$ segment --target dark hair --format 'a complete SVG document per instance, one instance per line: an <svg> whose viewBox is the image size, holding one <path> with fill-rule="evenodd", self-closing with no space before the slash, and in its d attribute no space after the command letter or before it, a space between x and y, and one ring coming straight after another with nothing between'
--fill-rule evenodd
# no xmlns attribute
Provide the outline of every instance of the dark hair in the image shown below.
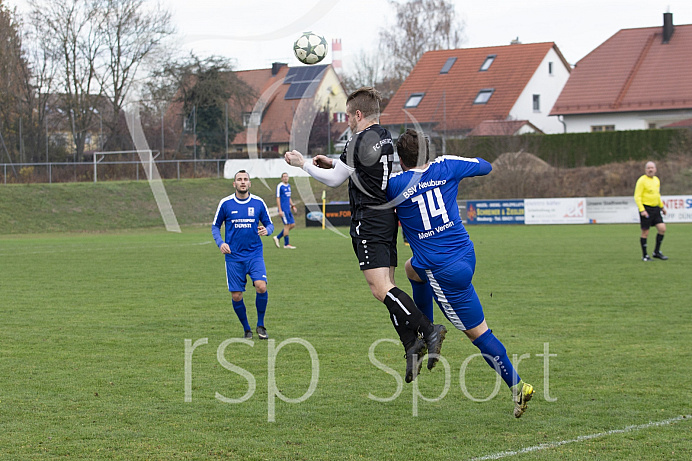
<svg viewBox="0 0 692 461"><path fill-rule="evenodd" d="M382 98L378 90L372 87L361 87L350 94L347 99L346 104L352 114L357 110L362 113L364 117L379 116L380 112L380 103Z"/></svg>
<svg viewBox="0 0 692 461"><path fill-rule="evenodd" d="M411 168L423 165L429 161L429 138L424 133L411 129L407 129L399 138L396 143L397 151L401 161L407 168ZM424 143L419 143L419 137L425 139Z"/></svg>
<svg viewBox="0 0 692 461"><path fill-rule="evenodd" d="M249 180L250 176L249 174L246 170L242 169L238 171L237 171L234 176L234 182L237 177L238 174L243 173L247 174Z"/></svg>

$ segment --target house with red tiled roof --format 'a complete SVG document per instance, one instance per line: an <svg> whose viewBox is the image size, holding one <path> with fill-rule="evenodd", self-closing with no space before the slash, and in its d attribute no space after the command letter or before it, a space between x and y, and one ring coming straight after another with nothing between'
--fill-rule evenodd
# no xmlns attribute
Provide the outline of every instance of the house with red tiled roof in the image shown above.
<svg viewBox="0 0 692 461"><path fill-rule="evenodd" d="M424 54L389 103L381 118L381 123L397 134L404 127L411 127L418 124L433 137L456 137L465 136L485 122L492 121L527 121L539 131L546 133L560 133L564 129L556 117L549 117L550 110L567 80L571 69L554 42L526 44L515 43L505 46L429 51Z"/></svg>
<svg viewBox="0 0 692 461"><path fill-rule="evenodd" d="M664 125L660 128L692 128L692 118L689 118L665 125Z"/></svg>
<svg viewBox="0 0 692 461"><path fill-rule="evenodd" d="M567 132L584 132L649 129L657 128L692 117L692 25L673 25L672 13L664 13L663 26L620 30L578 62L551 112L563 120Z"/></svg>
<svg viewBox="0 0 692 461"><path fill-rule="evenodd" d="M331 142L336 142L338 138L347 127L345 113L347 96L336 73L331 65L320 65L292 67L276 62L270 69L249 70L236 72L237 76L249 85L258 97L253 103L239 109L245 130L237 134L230 144L229 149L235 156L244 155L263 157L267 154L281 155L290 148L297 148L308 155L307 145L310 132L316 125L315 119L318 111L328 111L327 127L321 128L330 131Z"/></svg>
<svg viewBox="0 0 692 461"><path fill-rule="evenodd" d="M482 122L466 135L470 137L475 136L513 136L525 134L542 134L543 132L530 122L526 120L487 120Z"/></svg>

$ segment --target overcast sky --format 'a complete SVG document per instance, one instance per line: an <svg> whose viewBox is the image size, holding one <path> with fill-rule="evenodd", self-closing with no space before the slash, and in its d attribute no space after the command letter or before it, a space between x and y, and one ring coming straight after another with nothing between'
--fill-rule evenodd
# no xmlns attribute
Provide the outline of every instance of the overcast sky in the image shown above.
<svg viewBox="0 0 692 461"><path fill-rule="evenodd" d="M191 49L203 57L213 54L234 58L238 69L266 68L276 61L299 65L292 53L292 43L302 31L311 30L324 36L330 45L333 38L342 39L344 71L348 72L352 56L363 50L376 49L379 29L394 25L393 9L386 0L161 0L171 10L180 38L180 50ZM569 63L574 64L620 29L661 26L664 11L672 11L674 24L692 24L692 0L498 0L468 1L455 0L456 13L465 25L465 41L462 47L478 47L504 45L518 37L522 43L555 42ZM26 0L5 0L8 5L16 5L21 12L26 6Z"/></svg>

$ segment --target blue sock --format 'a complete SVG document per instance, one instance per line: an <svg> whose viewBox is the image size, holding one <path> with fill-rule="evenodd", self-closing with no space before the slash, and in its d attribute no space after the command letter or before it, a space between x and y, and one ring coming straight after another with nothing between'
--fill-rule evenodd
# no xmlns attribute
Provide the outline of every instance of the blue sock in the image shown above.
<svg viewBox="0 0 692 461"><path fill-rule="evenodd" d="M237 302L233 300L232 302L234 310L239 319L243 326L245 331L251 330L248 322L245 305L243 300Z"/></svg>
<svg viewBox="0 0 692 461"><path fill-rule="evenodd" d="M507 355L504 345L492 334L492 330L489 329L472 343L482 352L484 358L489 365L498 372L505 382L510 388L519 383L521 379L513 367Z"/></svg>
<svg viewBox="0 0 692 461"><path fill-rule="evenodd" d="M264 319L268 302L268 291L263 293L257 293L255 303L256 301L256 306L258 318L257 323L258 326L264 326Z"/></svg>
<svg viewBox="0 0 692 461"><path fill-rule="evenodd" d="M289 245L289 237L290 236L286 235L284 237L284 246Z"/></svg>
<svg viewBox="0 0 692 461"><path fill-rule="evenodd" d="M283 230L277 235L277 239L280 240L283 236Z"/></svg>
<svg viewBox="0 0 692 461"><path fill-rule="evenodd" d="M433 320L433 292L429 282L419 282L409 279L409 281L412 287L412 297L419 310L432 322Z"/></svg>

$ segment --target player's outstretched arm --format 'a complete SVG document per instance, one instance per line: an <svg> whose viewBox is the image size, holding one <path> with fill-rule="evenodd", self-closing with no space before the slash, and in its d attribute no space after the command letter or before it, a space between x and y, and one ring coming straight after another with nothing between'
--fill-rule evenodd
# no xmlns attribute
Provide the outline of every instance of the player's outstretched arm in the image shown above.
<svg viewBox="0 0 692 461"><path fill-rule="evenodd" d="M312 163L316 166L320 168L326 169L330 169L334 167L334 160L321 154L314 157Z"/></svg>
<svg viewBox="0 0 692 461"><path fill-rule="evenodd" d="M290 165L295 167L302 168L305 163L305 160L303 156L300 152L296 150L291 150L293 151L286 152L284 157L286 162Z"/></svg>
<svg viewBox="0 0 692 461"><path fill-rule="evenodd" d="M294 150L285 154L285 159L290 165L302 168L305 171L311 176L317 180L330 187L336 187L342 184L350 175L355 170L340 161L335 161L333 167L327 169L316 166L309 162L307 162L299 152Z"/></svg>

